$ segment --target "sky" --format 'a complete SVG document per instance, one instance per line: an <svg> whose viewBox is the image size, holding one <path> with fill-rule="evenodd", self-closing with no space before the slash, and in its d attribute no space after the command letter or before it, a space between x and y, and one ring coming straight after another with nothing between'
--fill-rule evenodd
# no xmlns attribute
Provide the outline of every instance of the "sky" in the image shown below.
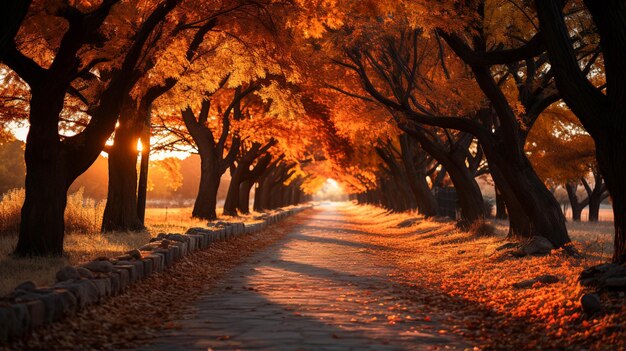
<svg viewBox="0 0 626 351"><path fill-rule="evenodd" d="M150 159L159 160L170 157L176 157L180 159L184 159L191 155L189 152L179 151L170 151L166 152L155 152L150 154ZM28 125L20 126L11 126L10 129L16 139L25 142L27 137L28 129ZM109 145L113 145L112 138L106 143ZM138 150L141 150L141 145L138 141ZM106 153L102 152L101 154L103 157L107 157ZM153 137L151 141L153 143L157 141Z"/></svg>

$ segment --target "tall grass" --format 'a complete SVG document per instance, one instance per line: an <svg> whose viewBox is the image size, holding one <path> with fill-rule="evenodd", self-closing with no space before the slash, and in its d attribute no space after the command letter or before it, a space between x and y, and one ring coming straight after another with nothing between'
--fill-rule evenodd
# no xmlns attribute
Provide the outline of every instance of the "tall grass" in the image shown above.
<svg viewBox="0 0 626 351"><path fill-rule="evenodd" d="M0 202L0 236L13 235L19 231L20 217L20 212L24 199L25 194L24 189L12 189L3 195L2 199Z"/></svg>
<svg viewBox="0 0 626 351"><path fill-rule="evenodd" d="M15 189L8 192L3 196L0 202L0 263L0 296L7 293L18 284L26 280L31 280L38 284L49 285L54 283L55 272L64 265L71 264L77 264L99 256L113 256L140 246L147 242L151 235L147 232L125 232L101 234L100 227L105 204L85 197L82 188L68 196L65 214L65 221L66 235L64 241L65 256L61 257L44 257L22 258L11 255L17 243L20 220L20 214L25 195L24 189Z"/></svg>
<svg viewBox="0 0 626 351"><path fill-rule="evenodd" d="M81 187L78 191L68 196L67 206L65 212L65 224L66 232L75 233L99 233L101 228L102 219L105 206L105 201L100 201L98 202L92 199L84 197L84 188Z"/></svg>
<svg viewBox="0 0 626 351"><path fill-rule="evenodd" d="M66 232L71 233L83 233L87 234L99 232L105 204L103 201L99 202L84 197L84 189L80 188L79 190L68 196L65 214L65 224ZM12 235L16 235L19 230L21 208L25 197L25 189L14 189L4 194L0 203L0 236Z"/></svg>

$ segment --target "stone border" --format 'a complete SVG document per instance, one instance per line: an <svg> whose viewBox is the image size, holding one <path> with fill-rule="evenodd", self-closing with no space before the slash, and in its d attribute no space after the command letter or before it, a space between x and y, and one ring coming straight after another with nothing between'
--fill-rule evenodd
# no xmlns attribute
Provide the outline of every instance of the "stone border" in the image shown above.
<svg viewBox="0 0 626 351"><path fill-rule="evenodd" d="M209 223L207 228L196 227L188 229L185 234L160 233L147 244L137 249L129 251L124 255L115 258L101 257L89 262L76 266L65 266L56 273L56 283L51 287L37 287L35 283L28 281L21 283L9 294L0 298L0 343L23 336L29 331L46 324L53 323L73 314L84 307L102 302L108 298L122 293L131 285L154 273L165 271L179 260L191 252L208 248L212 242L226 240L239 236L258 232L292 215L313 207L311 204L285 209L281 209L253 218L257 221L251 223L235 222L223 222Z"/></svg>

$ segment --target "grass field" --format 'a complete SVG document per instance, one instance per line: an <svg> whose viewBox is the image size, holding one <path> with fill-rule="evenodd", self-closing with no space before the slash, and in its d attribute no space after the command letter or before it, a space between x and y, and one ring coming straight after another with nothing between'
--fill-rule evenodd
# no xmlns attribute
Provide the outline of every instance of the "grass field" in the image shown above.
<svg viewBox="0 0 626 351"><path fill-rule="evenodd" d="M189 227L206 226L206 221L191 218L191 208L149 208L146 212L146 222L147 230L138 232L117 232L102 234L97 230L99 226L94 224L86 231L73 231L66 235L65 242L66 257L36 258L14 258L11 254L17 243L17 232L0 234L0 295L5 294L23 281L31 280L40 285L53 284L55 274L59 268L69 264L74 265L101 256L115 256L144 245L152 237L162 232L169 233L184 233ZM235 218L238 221L246 221L259 213L253 213L248 216ZM87 214L88 209L84 209L82 212L88 217L102 218L100 214ZM232 217L220 217L225 220L236 220ZM72 211L76 211L75 207Z"/></svg>
<svg viewBox="0 0 626 351"><path fill-rule="evenodd" d="M566 223L569 235L573 242L578 243L584 251L584 253L593 257L604 258L609 261L613 252L613 239L614 231L613 222L604 221L596 222L575 222L569 221ZM492 223L496 226L499 236L504 238L508 230L508 222L505 220L492 220Z"/></svg>

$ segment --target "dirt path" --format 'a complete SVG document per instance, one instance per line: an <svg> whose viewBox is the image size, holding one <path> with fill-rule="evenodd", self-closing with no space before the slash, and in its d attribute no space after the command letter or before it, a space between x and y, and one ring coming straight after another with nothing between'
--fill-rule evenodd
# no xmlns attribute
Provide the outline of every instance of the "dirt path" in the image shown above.
<svg viewBox="0 0 626 351"><path fill-rule="evenodd" d="M308 219L276 244L256 254L226 275L216 288L206 292L193 306L193 311L174 323L175 327L167 331L151 345L146 345L142 350L231 350L235 349L308 350L418 350L447 348L460 349L467 347L464 341L452 335L443 335L437 322L424 317L419 306L404 297L406 288L393 283L388 277L393 269L376 258L374 252L381 249L355 240L359 235L358 225L351 221L350 214L328 205L307 213Z"/></svg>

